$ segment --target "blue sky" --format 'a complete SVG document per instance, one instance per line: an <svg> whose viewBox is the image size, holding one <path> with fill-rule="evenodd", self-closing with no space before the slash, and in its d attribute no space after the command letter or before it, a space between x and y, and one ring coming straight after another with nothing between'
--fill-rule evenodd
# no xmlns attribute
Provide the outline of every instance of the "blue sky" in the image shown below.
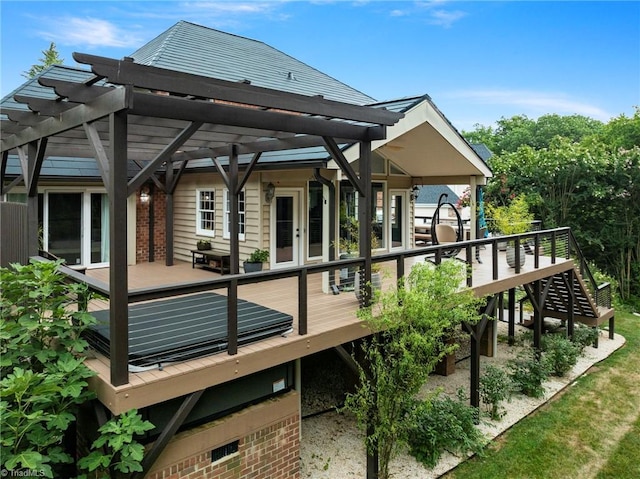
<svg viewBox="0 0 640 479"><path fill-rule="evenodd" d="M9 93L25 81L21 74L40 58L52 40L67 64L74 65L72 51L122 58L182 19L264 42L380 100L427 93L456 127L468 131L475 124L491 125L497 119L523 113L532 118L548 113L585 115L605 122L621 114L632 115L634 106L640 105L640 2L563 2L541 1L536 2L374 1L211 1L207 2L139 1L1 1L1 97Z"/></svg>

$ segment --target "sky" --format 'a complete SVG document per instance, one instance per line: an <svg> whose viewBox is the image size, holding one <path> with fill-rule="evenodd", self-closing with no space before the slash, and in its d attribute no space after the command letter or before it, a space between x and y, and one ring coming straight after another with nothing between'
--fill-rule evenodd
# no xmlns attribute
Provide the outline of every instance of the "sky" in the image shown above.
<svg viewBox="0 0 640 479"><path fill-rule="evenodd" d="M458 130L472 130L476 125L493 126L498 119L522 114L534 119L545 114L579 114L605 122L622 114L630 117L640 102L640 2L552 1L362 1L184 1L23 1L0 0L0 96L5 97L25 81L22 74L40 59L52 41L67 65L74 65L73 51L121 59L179 21L184 20L261 41L381 101L426 93Z"/></svg>

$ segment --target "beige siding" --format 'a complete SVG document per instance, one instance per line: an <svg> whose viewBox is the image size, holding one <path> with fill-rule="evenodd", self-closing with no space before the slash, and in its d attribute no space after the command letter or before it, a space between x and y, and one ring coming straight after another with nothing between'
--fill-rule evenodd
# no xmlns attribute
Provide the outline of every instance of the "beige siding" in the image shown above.
<svg viewBox="0 0 640 479"><path fill-rule="evenodd" d="M226 188L219 175L212 173L193 175L187 174L181 180L174 195L174 256L175 260L191 261L190 250L196 248L196 242L200 239L209 239L214 250L229 251L229 239L223 238L223 216L224 212L223 197L223 192ZM255 248L264 247L260 236L261 210L264 202L261 185L258 180L259 176L254 175L245 185L246 217L246 229L245 240L240 240L240 256L241 260L250 254ZM196 234L196 191L199 188L215 189L215 236L211 238ZM268 231L268 223L265 231Z"/></svg>

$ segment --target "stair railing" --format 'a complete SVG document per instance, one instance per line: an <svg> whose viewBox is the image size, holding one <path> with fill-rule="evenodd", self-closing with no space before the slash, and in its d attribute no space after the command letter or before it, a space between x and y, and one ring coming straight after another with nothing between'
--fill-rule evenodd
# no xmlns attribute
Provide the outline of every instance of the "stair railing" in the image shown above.
<svg viewBox="0 0 640 479"><path fill-rule="evenodd" d="M583 253L572 231L569 229L569 245L567 258L571 258L571 252L575 252L575 257L574 259L578 264L580 274L586 279L587 286L593 296L596 305L608 308L611 308L612 299L611 290L611 286L609 282L598 284L593 276Z"/></svg>

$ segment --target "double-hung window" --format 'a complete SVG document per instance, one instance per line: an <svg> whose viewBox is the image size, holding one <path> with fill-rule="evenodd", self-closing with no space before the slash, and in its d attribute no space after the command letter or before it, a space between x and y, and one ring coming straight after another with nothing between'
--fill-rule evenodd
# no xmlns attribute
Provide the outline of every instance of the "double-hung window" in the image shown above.
<svg viewBox="0 0 640 479"><path fill-rule="evenodd" d="M215 190L211 189L196 189L196 233L199 235L209 236L213 237L215 234Z"/></svg>
<svg viewBox="0 0 640 479"><path fill-rule="evenodd" d="M238 222L239 240L245 240L245 229L246 225L245 220L246 216L245 211L245 191L243 190L238 193ZM230 217L231 209L229 192L226 188L223 193L224 212L223 229L223 238L227 239L230 238Z"/></svg>

